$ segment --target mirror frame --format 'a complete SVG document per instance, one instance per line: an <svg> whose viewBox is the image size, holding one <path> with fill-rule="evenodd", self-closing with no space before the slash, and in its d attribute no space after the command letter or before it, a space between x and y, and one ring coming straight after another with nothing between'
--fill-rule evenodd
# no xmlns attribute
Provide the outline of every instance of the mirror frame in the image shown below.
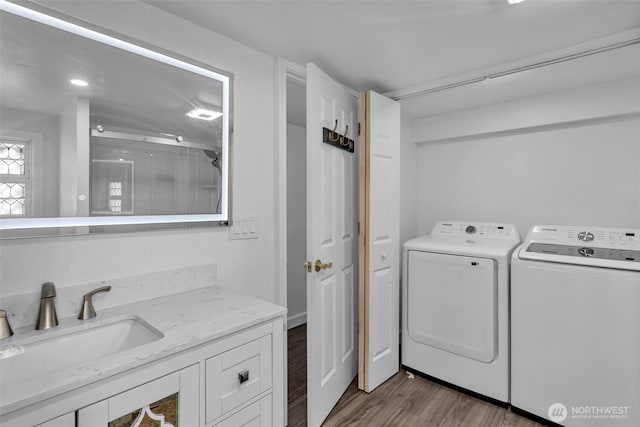
<svg viewBox="0 0 640 427"><path fill-rule="evenodd" d="M230 167L231 99L231 86L233 77L231 73L216 71L201 65L195 65L193 60L170 53L160 53L161 49L144 47L137 41L133 43L111 35L106 34L33 9L21 6L4 0L0 0L0 10L67 32L178 68L213 79L222 83L222 176L221 183L222 189L220 213L204 214L125 216L63 217L19 218L0 218L0 230L36 229L64 227L81 227L123 225L212 222L226 224L230 223Z"/></svg>

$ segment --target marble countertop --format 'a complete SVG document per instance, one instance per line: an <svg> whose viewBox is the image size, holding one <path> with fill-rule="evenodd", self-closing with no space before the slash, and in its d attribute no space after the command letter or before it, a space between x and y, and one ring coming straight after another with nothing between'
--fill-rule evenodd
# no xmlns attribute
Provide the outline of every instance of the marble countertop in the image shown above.
<svg viewBox="0 0 640 427"><path fill-rule="evenodd" d="M0 359L0 415L5 415L52 397L169 356L213 340L286 314L286 309L260 299L215 286L209 286L203 288L106 309L99 310L96 318L84 321L73 318L60 319L60 326L49 330L36 331L31 327L17 329L12 337L0 342L0 355L8 355L12 349L33 341L45 340L68 329L82 328L86 325L94 326L112 322L114 318L134 315L140 318L162 333L164 337L156 341L92 361L34 377L18 380L20 374L3 375L3 362L11 358Z"/></svg>

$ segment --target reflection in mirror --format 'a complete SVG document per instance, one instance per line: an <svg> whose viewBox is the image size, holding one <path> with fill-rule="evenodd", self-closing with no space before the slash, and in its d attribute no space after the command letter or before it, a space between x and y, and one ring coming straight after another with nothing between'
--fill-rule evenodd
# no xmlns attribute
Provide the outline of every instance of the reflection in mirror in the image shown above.
<svg viewBox="0 0 640 427"><path fill-rule="evenodd" d="M150 228L165 227L167 223L197 223L228 220L229 108L230 77L0 0L0 94L0 228L2 236L42 234L45 229L56 232L111 231L142 224L157 224Z"/></svg>

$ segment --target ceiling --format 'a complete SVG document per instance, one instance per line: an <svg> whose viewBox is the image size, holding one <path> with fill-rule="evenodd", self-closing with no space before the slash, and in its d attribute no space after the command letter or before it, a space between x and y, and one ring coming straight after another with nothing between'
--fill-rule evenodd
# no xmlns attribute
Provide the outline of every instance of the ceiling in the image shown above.
<svg viewBox="0 0 640 427"><path fill-rule="evenodd" d="M408 88L437 86L438 82L446 82L497 69L581 44L624 32L640 33L640 0L530 0L510 7L505 0L339 1L287 1L145 0L151 5L273 56L282 57L299 64L313 62L337 80L355 90L371 89L383 93L398 93ZM637 46L605 57L595 56L539 69L543 78L538 78L538 70L498 79L490 84L475 85L403 101L403 112L415 116L425 116L468 107L476 103L498 102L510 98L613 79L640 74L640 61ZM505 84L505 89L496 97L496 86Z"/></svg>
<svg viewBox="0 0 640 427"><path fill-rule="evenodd" d="M153 136L174 137L181 136L187 141L221 145L221 120L198 120L187 117L186 113L197 107L221 111L222 83L205 76L171 66L12 14L0 12L0 108L40 115L59 115L78 97L90 100L92 125L104 125L106 130L129 129ZM77 87L68 83L71 78L82 79L88 82L87 87ZM32 114L24 114L25 122Z"/></svg>

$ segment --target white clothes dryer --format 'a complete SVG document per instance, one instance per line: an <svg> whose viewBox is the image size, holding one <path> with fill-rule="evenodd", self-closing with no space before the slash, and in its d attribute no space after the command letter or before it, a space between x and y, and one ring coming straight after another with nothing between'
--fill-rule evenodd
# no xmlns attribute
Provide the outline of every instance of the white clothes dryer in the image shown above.
<svg viewBox="0 0 640 427"><path fill-rule="evenodd" d="M508 224L461 222L437 222L430 235L407 241L404 245L403 257L402 310L402 365L417 371L502 402L508 402L509 396L509 263L511 252L521 242L515 226Z"/></svg>
<svg viewBox="0 0 640 427"><path fill-rule="evenodd" d="M640 426L640 230L597 227L536 226L529 231L523 244L513 252L511 292L511 403L515 407L566 426Z"/></svg>

